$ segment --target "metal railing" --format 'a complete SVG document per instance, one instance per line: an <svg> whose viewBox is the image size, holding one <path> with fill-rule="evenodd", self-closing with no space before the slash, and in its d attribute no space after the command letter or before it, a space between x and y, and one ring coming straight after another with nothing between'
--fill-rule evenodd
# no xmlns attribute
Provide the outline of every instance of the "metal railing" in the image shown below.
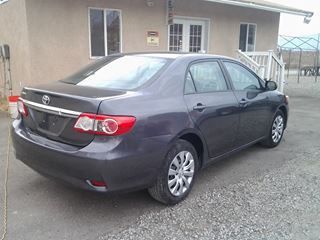
<svg viewBox="0 0 320 240"><path fill-rule="evenodd" d="M285 65L281 56L280 58L274 53L274 51L270 50L266 52L243 52L240 50L237 51L238 58L241 62L250 68L258 75L263 79L275 81L278 85L281 92L283 92L284 88L285 80Z"/></svg>

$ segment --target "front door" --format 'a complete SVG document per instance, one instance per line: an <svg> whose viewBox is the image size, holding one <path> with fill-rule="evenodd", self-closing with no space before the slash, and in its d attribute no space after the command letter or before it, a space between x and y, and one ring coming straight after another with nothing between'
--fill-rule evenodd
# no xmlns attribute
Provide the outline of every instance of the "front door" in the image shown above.
<svg viewBox="0 0 320 240"><path fill-rule="evenodd" d="M179 19L175 19L173 24L169 26L169 51L188 52L196 52L194 53L203 52L207 52L207 21L201 20Z"/></svg>
<svg viewBox="0 0 320 240"><path fill-rule="evenodd" d="M268 131L270 120L272 117L272 107L269 102L268 97L268 93L264 89L261 82L257 76L244 66L236 62L230 61L225 61L224 65L227 71L231 82L233 86L234 92L239 102L239 105L241 109L240 116L240 120L238 137L236 142L236 146L241 146L254 141L260 138L265 136Z"/></svg>

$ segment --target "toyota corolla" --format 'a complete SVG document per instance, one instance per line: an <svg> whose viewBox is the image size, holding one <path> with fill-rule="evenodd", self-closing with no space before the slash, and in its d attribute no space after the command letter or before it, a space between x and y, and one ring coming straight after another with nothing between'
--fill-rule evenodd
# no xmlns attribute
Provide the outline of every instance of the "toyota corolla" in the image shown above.
<svg viewBox="0 0 320 240"><path fill-rule="evenodd" d="M73 75L57 82L24 88L18 103L19 117L13 122L12 135L16 157L42 175L65 182L84 189L101 192L127 191L147 189L152 197L165 204L175 204L183 200L189 193L200 170L215 161L257 143L271 148L277 146L282 139L288 118L288 98L278 90L275 82L262 80L254 72L236 60L220 56L201 54L148 53L144 54L121 54L102 58Z"/></svg>

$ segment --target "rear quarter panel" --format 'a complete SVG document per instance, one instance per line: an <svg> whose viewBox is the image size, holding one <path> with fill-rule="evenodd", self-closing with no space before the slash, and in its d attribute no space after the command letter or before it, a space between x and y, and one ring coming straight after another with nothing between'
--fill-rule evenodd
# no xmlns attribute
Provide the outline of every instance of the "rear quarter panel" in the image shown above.
<svg viewBox="0 0 320 240"><path fill-rule="evenodd" d="M121 137L119 144L122 151L137 151L143 153L154 152L152 159L141 159L141 163L146 164L147 167L154 167L158 168L162 166L166 154L172 142L183 133L187 130L195 127L190 119L186 105L183 96L184 84L184 80L186 65L182 63L170 65L160 76L160 77L143 89L133 92L129 92L125 95L104 100L101 104L99 108L98 114L111 115L120 115L133 116L136 118L136 122L131 132ZM107 137L99 136L99 140L107 142L114 139ZM147 145L145 141L149 141Z"/></svg>

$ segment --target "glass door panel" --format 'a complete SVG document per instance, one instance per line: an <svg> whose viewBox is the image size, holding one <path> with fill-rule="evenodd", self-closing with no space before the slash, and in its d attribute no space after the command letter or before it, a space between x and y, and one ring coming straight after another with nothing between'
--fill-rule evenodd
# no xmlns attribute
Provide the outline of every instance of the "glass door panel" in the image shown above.
<svg viewBox="0 0 320 240"><path fill-rule="evenodd" d="M170 25L170 34L169 47L169 51L182 51L183 45L183 24L179 24L175 23L175 24Z"/></svg>
<svg viewBox="0 0 320 240"><path fill-rule="evenodd" d="M202 25L194 25L190 24L189 42L189 52L194 52L196 53L201 51L202 49Z"/></svg>

